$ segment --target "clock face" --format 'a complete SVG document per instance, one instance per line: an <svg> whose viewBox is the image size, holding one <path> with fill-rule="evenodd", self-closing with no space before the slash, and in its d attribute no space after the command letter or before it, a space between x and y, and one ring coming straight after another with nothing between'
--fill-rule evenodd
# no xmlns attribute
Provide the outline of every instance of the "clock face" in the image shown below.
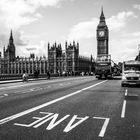
<svg viewBox="0 0 140 140"><path fill-rule="evenodd" d="M99 31L99 36L102 36L100 37L104 36L105 32L104 34L104 31Z"/></svg>

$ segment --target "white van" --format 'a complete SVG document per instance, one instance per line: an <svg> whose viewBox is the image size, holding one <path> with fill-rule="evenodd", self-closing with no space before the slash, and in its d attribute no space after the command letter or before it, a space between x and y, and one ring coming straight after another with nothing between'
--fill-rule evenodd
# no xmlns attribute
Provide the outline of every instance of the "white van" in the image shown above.
<svg viewBox="0 0 140 140"><path fill-rule="evenodd" d="M140 85L140 61L130 60L131 61L127 61L123 62L122 71L122 78L121 85L122 87L126 85Z"/></svg>

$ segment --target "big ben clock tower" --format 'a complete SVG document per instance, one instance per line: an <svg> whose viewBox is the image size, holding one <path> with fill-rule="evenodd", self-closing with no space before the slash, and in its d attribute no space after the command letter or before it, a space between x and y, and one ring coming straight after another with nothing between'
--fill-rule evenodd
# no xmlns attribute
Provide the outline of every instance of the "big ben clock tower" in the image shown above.
<svg viewBox="0 0 140 140"><path fill-rule="evenodd" d="M103 7L101 13L100 17L100 19L99 23L97 27L97 56L100 55L108 55L109 51L108 53L108 42L109 34L108 27L107 27L103 11Z"/></svg>

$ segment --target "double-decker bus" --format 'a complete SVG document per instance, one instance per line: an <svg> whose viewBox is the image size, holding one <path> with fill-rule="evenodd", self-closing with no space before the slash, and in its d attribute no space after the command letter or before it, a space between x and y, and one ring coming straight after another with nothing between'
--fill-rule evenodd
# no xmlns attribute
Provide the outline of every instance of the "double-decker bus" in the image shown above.
<svg viewBox="0 0 140 140"><path fill-rule="evenodd" d="M95 74L96 78L100 79L101 78L113 78L113 65L111 59L111 55L98 55L96 60L95 67Z"/></svg>

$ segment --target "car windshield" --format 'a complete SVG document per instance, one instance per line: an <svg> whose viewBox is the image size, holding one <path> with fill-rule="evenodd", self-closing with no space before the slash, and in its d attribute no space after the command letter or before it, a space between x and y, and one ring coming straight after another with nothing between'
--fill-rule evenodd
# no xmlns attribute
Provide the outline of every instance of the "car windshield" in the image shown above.
<svg viewBox="0 0 140 140"><path fill-rule="evenodd" d="M125 71L129 71L127 70L132 71L140 71L140 67L132 66L125 66L124 69Z"/></svg>
<svg viewBox="0 0 140 140"><path fill-rule="evenodd" d="M138 66L124 66L124 70L126 74L129 73L135 73L140 74L140 67Z"/></svg>

